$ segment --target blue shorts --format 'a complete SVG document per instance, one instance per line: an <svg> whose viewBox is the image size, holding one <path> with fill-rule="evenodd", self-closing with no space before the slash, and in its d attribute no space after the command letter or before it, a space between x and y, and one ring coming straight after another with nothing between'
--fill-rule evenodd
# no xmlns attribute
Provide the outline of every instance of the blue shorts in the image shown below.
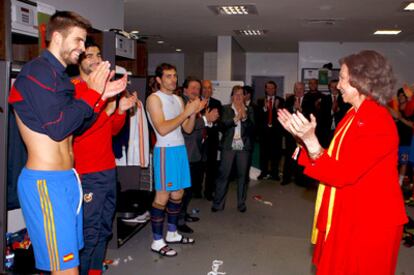
<svg viewBox="0 0 414 275"><path fill-rule="evenodd" d="M36 268L41 270L56 271L69 269L79 265L79 250L83 247L82 202L82 192L81 187L74 170L54 171L40 171L23 168L18 180L18 195L24 218L31 241L33 246L36 264Z"/></svg>
<svg viewBox="0 0 414 275"><path fill-rule="evenodd" d="M181 146L167 147L154 147L154 172L155 190L158 191L169 191L167 192L176 191L182 189L187 188L191 186L191 181L188 157L187 156L187 151L185 145L179 145Z"/></svg>
<svg viewBox="0 0 414 275"><path fill-rule="evenodd" d="M409 148L410 148L409 151L408 161L412 163L414 163L414 137L413 135L411 142L411 144Z"/></svg>
<svg viewBox="0 0 414 275"><path fill-rule="evenodd" d="M410 146L399 146L398 157L398 163L402 165L407 164L409 160L410 150Z"/></svg>

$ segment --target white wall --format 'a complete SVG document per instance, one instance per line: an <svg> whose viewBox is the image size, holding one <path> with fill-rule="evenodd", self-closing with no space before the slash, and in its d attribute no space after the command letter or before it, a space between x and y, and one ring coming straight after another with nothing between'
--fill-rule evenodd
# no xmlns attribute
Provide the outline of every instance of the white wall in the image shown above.
<svg viewBox="0 0 414 275"><path fill-rule="evenodd" d="M76 12L88 19L92 25L95 29L104 30L108 30L114 28L123 29L124 25L124 1L120 0L69 0L35 0L35 2L41 2L53 6L58 10L67 10Z"/></svg>
<svg viewBox="0 0 414 275"><path fill-rule="evenodd" d="M215 52L204 52L204 59L203 68L204 66L203 75L203 79L210 80L216 80L217 78L217 53Z"/></svg>
<svg viewBox="0 0 414 275"><path fill-rule="evenodd" d="M246 76L246 54L244 50L237 41L233 38L232 41L231 62L231 80L235 81L244 81Z"/></svg>
<svg viewBox="0 0 414 275"><path fill-rule="evenodd" d="M414 82L414 43L366 43L314 42L299 42L299 62L298 67L299 73L298 77L301 78L301 72L302 68L320 68L324 64L332 62L335 68L339 68L338 60L344 56L364 50L375 50L385 55L393 66L394 71L397 78L397 83L396 87L401 87L403 83L407 82L410 84Z"/></svg>
<svg viewBox="0 0 414 275"><path fill-rule="evenodd" d="M187 54L186 52L185 57L185 61L184 74L186 77L189 76L197 77L199 80L203 79L203 59L204 57L202 53Z"/></svg>
<svg viewBox="0 0 414 275"><path fill-rule="evenodd" d="M216 80L230 81L232 76L232 40L233 40L231 36L218 36L217 39L217 73Z"/></svg>
<svg viewBox="0 0 414 275"><path fill-rule="evenodd" d="M251 76L284 76L284 93L292 93L294 84L298 78L298 53L246 53L246 75L245 82L247 85L251 85ZM260 91L256 91L256 96L261 96Z"/></svg>
<svg viewBox="0 0 414 275"><path fill-rule="evenodd" d="M153 75L155 74L155 70L158 65L162 63L168 63L172 65L176 66L177 70L178 78L178 84L181 86L186 77L184 69L185 65L185 57L183 53L151 53L153 54L148 54L148 75Z"/></svg>

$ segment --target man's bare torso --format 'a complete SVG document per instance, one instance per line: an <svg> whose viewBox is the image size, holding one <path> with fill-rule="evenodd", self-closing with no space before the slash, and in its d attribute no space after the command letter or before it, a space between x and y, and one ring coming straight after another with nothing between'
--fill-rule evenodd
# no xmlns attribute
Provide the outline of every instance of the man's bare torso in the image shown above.
<svg viewBox="0 0 414 275"><path fill-rule="evenodd" d="M38 133L31 130L24 124L16 113L17 124L28 152L28 159L26 164L26 168L37 170L67 170L73 168L72 141L72 136L69 136L61 141L58 142L53 140L49 137L47 135Z"/></svg>

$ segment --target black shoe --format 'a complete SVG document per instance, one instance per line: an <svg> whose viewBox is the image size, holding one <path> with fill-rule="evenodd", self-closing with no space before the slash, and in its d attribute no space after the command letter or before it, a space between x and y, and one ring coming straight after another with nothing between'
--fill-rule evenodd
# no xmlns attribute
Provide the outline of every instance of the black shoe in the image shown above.
<svg viewBox="0 0 414 275"><path fill-rule="evenodd" d="M261 173L257 178L258 180L262 180L266 178L268 176L265 174Z"/></svg>
<svg viewBox="0 0 414 275"><path fill-rule="evenodd" d="M221 211L221 210L214 207L211 207L211 212L216 212Z"/></svg>
<svg viewBox="0 0 414 275"><path fill-rule="evenodd" d="M245 205L244 207L238 208L238 211L242 213L245 213L247 211L247 207Z"/></svg>
<svg viewBox="0 0 414 275"><path fill-rule="evenodd" d="M279 175L272 175L271 178L273 180L280 181L281 180Z"/></svg>
<svg viewBox="0 0 414 275"><path fill-rule="evenodd" d="M205 199L209 201L212 201L213 199L213 195L211 194L205 194Z"/></svg>
<svg viewBox="0 0 414 275"><path fill-rule="evenodd" d="M177 227L178 231L183 232L181 233L186 233L190 234L194 232L194 230L185 224L181 225L178 225Z"/></svg>
<svg viewBox="0 0 414 275"><path fill-rule="evenodd" d="M200 193L194 193L193 196L193 198L198 198L196 199L202 198L202 194Z"/></svg>
<svg viewBox="0 0 414 275"><path fill-rule="evenodd" d="M188 215L185 217L185 221L188 222L197 222L201 219L198 217L196 217Z"/></svg>
<svg viewBox="0 0 414 275"><path fill-rule="evenodd" d="M280 183L282 186L290 184L289 183L289 181L286 181L284 180Z"/></svg>

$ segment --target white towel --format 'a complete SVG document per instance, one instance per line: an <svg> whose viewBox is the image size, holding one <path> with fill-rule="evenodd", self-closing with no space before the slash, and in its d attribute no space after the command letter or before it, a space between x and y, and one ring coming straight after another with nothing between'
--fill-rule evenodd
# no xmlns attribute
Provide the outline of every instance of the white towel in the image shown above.
<svg viewBox="0 0 414 275"><path fill-rule="evenodd" d="M130 129L129 144L128 148L126 166L135 166L148 167L149 163L149 139L148 124L147 119L143 105L139 100L135 108L135 114L130 117Z"/></svg>

